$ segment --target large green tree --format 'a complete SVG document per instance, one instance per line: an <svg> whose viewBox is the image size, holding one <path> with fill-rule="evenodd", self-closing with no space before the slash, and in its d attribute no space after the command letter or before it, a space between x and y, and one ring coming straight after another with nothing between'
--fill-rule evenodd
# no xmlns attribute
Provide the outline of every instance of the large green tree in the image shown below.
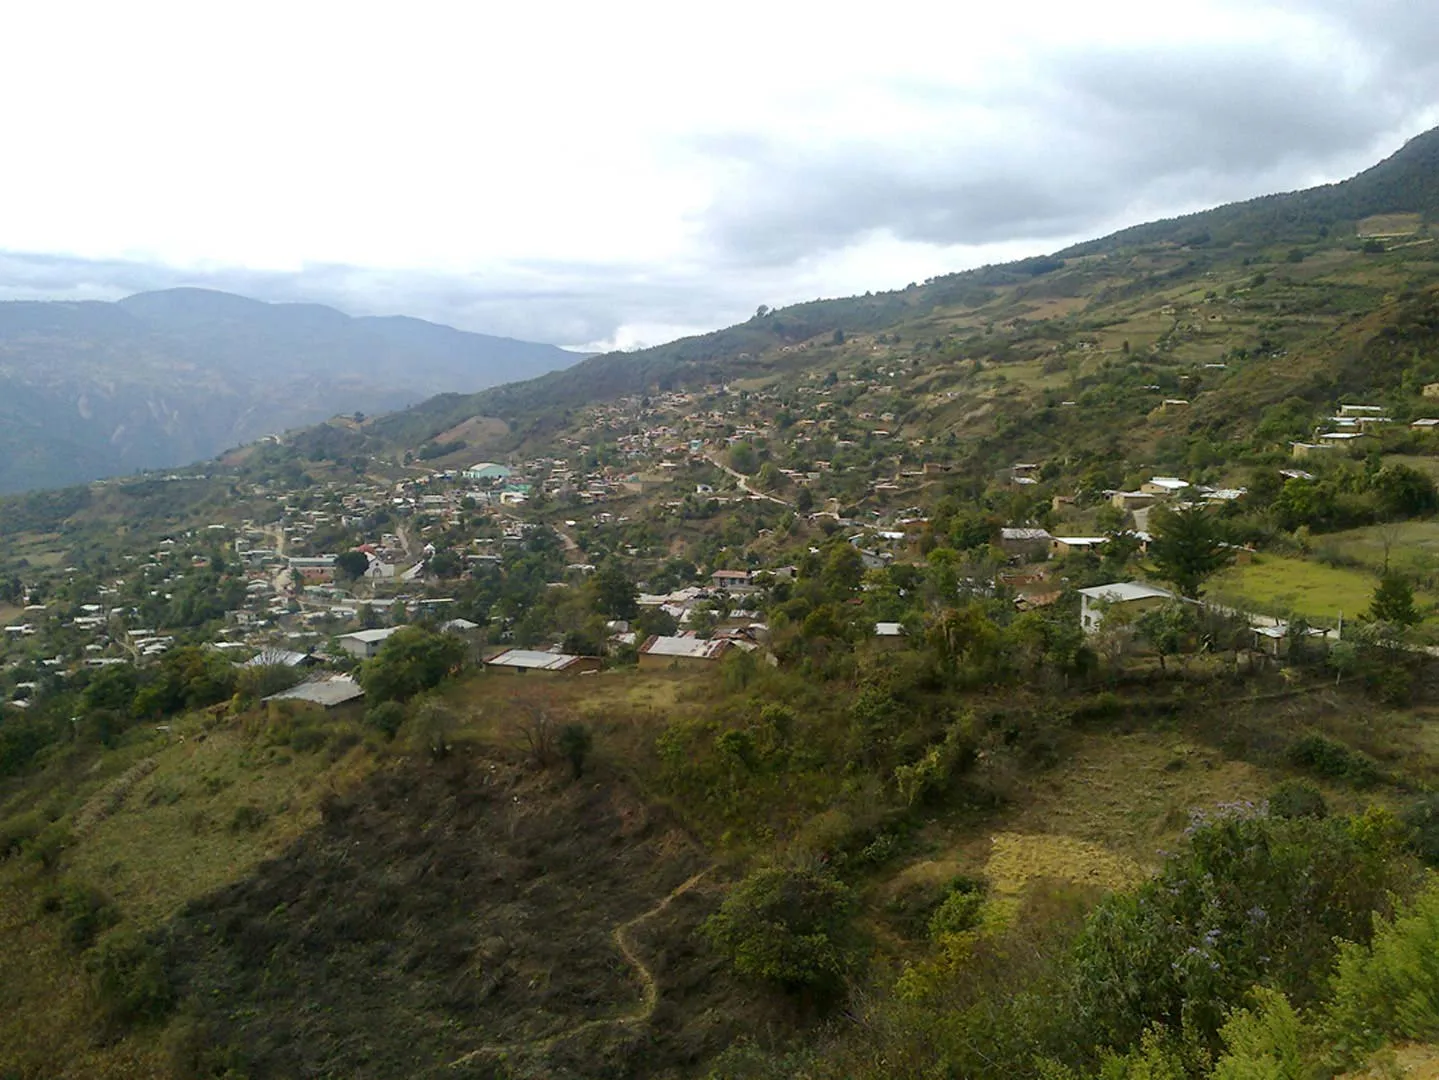
<svg viewBox="0 0 1439 1080"><path fill-rule="evenodd" d="M1368 614L1372 620L1407 628L1416 624L1423 618L1415 608L1412 588L1403 576L1390 573L1384 575L1373 593Z"/></svg>
<svg viewBox="0 0 1439 1080"><path fill-rule="evenodd" d="M459 667L465 655L465 643L456 635L432 632L418 626L408 626L400 629L386 640L378 654L360 667L358 677L372 704L392 700L406 700L437 685L444 678Z"/></svg>
<svg viewBox="0 0 1439 1080"><path fill-rule="evenodd" d="M1185 597L1198 598L1207 579L1233 561L1233 551L1227 546L1219 523L1211 512L1200 505L1193 504L1177 509L1158 508L1150 515L1150 528L1153 538L1150 543L1148 553L1160 577L1172 583Z"/></svg>

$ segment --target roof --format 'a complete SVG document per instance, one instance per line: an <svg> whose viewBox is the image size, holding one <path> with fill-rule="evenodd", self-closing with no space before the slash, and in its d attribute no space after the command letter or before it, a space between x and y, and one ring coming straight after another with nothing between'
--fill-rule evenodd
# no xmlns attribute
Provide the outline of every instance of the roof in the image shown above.
<svg viewBox="0 0 1439 1080"><path fill-rule="evenodd" d="M1173 477L1154 476L1148 481L1150 484L1172 490L1180 490L1190 486L1189 482L1179 478Z"/></svg>
<svg viewBox="0 0 1439 1080"><path fill-rule="evenodd" d="M1164 589L1138 582L1120 582L1086 588L1078 590L1080 595L1096 601L1107 602L1124 602L1150 598L1173 598L1174 594Z"/></svg>
<svg viewBox="0 0 1439 1080"><path fill-rule="evenodd" d="M1062 536L1056 536L1052 538L1054 542L1064 544L1068 546L1093 546L1107 542L1109 537L1101 536L1074 536L1070 537Z"/></svg>
<svg viewBox="0 0 1439 1080"><path fill-rule="evenodd" d="M679 658L702 659L717 659L730 644L726 639L708 640L690 637L651 636L640 649L641 654Z"/></svg>
<svg viewBox="0 0 1439 1080"><path fill-rule="evenodd" d="M263 701L295 700L318 704L327 708L334 707L364 696L364 690L356 681L348 676L338 675L326 679L302 683L288 690L266 697Z"/></svg>
<svg viewBox="0 0 1439 1080"><path fill-rule="evenodd" d="M478 623L462 618L456 618L446 622L441 625L440 629L444 631L455 632L466 632L480 628Z"/></svg>
<svg viewBox="0 0 1439 1080"><path fill-rule="evenodd" d="M509 649L496 655L485 661L486 666L510 667L531 670L562 670L582 658L574 655L535 650Z"/></svg>
<svg viewBox="0 0 1439 1080"><path fill-rule="evenodd" d="M747 580L752 576L751 571L745 570L736 570L722 569L713 571L711 578L720 578L743 579Z"/></svg>
<svg viewBox="0 0 1439 1080"><path fill-rule="evenodd" d="M1001 540L1026 541L1048 541L1054 538L1046 529L1033 527L1002 527L1000 531Z"/></svg>
<svg viewBox="0 0 1439 1080"><path fill-rule="evenodd" d="M883 637L893 637L904 636L906 633L904 626L900 623L896 622L876 622L874 625L874 632L876 636Z"/></svg>
<svg viewBox="0 0 1439 1080"><path fill-rule="evenodd" d="M401 627L391 627L389 628L363 630L341 635L337 640L354 640L369 644L383 641L398 631Z"/></svg>

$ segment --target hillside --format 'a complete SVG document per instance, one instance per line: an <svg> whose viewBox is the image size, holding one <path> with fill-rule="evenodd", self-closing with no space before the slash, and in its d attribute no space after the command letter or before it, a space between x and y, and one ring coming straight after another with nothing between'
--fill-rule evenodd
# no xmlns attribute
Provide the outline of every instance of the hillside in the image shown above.
<svg viewBox="0 0 1439 1080"><path fill-rule="evenodd" d="M925 361L1034 361L1103 339L1168 350L1179 337L1203 338L1215 362L1227 351L1285 338L1318 344L1348 314L1434 280L1429 227L1439 212L1439 128L1413 139L1388 159L1341 183L1242 202L1187 216L1137 226L1045 256L938 277L900 290L798 304L761 314L743 324L640 351L597 356L564 371L470 395L444 395L379 420L368 430L381 447L414 446L476 415L509 420L517 435L543 440L566 426L565 412L599 400L752 379L782 381L864 358L856 349L833 346L834 337L860 338L865 350L887 357L925 353ZM1191 313L1218 299L1224 308L1204 312L1206 326L1189 331L1180 313L1157 310L1188 301ZM1378 242L1380 252L1362 250L1372 226L1398 232ZM1268 289L1256 291L1252 281L1270 267ZM1375 257L1389 246L1405 252L1387 259ZM1235 306L1247 311L1240 319L1228 318Z"/></svg>
<svg viewBox="0 0 1439 1080"><path fill-rule="evenodd" d="M376 412L397 408L439 391L482 388L520 374L538 374L572 364L578 357L555 347L469 333L410 318L351 317L319 304L272 304L197 288L139 294L115 303L8 302L0 305L0 492L64 485L133 471L187 464L269 433L312 423L335 413Z"/></svg>

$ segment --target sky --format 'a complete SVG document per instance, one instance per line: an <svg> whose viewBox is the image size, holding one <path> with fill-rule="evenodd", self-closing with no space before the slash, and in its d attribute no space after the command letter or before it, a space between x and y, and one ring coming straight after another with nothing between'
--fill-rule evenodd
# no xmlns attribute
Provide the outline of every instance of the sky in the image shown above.
<svg viewBox="0 0 1439 1080"><path fill-rule="evenodd" d="M1049 251L1138 222L1350 176L1439 122L1439 19L1422 0L1100 0L1021 3L629 3L262 0L45 2L0 5L0 299L111 299L146 289L198 284L267 299L323 301L355 314L410 314L473 330L593 350L645 346L747 318L758 306L895 288L939 274Z"/></svg>

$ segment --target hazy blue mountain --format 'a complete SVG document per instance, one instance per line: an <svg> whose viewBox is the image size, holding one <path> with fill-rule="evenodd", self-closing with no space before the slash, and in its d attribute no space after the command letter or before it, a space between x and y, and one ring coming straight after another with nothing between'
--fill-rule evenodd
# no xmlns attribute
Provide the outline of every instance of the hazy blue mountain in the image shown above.
<svg viewBox="0 0 1439 1080"><path fill-rule="evenodd" d="M466 332L412 318L352 317L323 305L269 303L199 288L137 294L117 302L0 302L0 492L68 484L149 467L176 465L207 457L270 432L308 424L338 413L386 411L447 391L471 391L564 368L581 358L556 347Z"/></svg>

